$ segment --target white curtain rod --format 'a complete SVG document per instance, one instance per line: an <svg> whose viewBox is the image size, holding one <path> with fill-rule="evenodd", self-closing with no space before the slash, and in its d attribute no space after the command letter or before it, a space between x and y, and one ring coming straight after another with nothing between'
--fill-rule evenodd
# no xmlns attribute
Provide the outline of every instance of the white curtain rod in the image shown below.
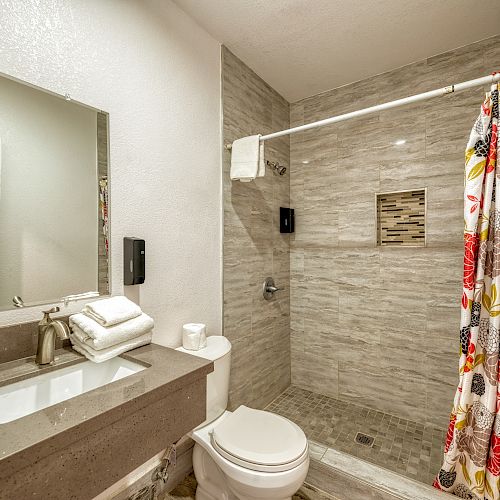
<svg viewBox="0 0 500 500"><path fill-rule="evenodd" d="M493 83L500 80L500 72L495 74L471 80L415 95L366 108L303 125L261 136L259 141L264 141L287 135L289 135L311 129L324 126L381 111L432 98L441 96L475 87ZM225 148L232 149L229 145Z"/></svg>

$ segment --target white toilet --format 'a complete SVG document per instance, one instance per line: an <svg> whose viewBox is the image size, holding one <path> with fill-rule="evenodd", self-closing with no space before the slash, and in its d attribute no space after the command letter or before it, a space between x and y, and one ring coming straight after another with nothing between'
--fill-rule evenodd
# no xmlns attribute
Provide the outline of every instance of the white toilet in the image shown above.
<svg viewBox="0 0 500 500"><path fill-rule="evenodd" d="M212 336L207 338L207 347L198 351L193 351L177 348L183 352L202 357L214 361L214 372L207 376L207 419L191 433L195 443L193 454L193 467L198 484L196 500L255 500L259 499L290 500L293 494L299 489L306 477L309 466L309 456L307 439L301 428L286 418L268 412L240 406L233 412L227 411L230 366L231 344L224 336Z"/></svg>

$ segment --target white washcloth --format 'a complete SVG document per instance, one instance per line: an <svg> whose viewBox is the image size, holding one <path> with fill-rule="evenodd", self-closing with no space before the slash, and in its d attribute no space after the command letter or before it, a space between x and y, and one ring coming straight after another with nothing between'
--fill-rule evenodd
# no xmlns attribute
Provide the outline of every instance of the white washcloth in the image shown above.
<svg viewBox="0 0 500 500"><path fill-rule="evenodd" d="M97 301L86 304L82 311L82 312L96 321L103 326L109 327L136 317L140 316L142 312L141 308L136 304L123 296L117 296Z"/></svg>
<svg viewBox="0 0 500 500"><path fill-rule="evenodd" d="M74 334L70 334L70 339L74 350L82 354L90 360L94 362L99 363L110 359L132 349L151 343L152 337L152 330L140 336L135 338L115 345L115 346L99 350L98 351L93 349L86 344L81 342Z"/></svg>
<svg viewBox="0 0 500 500"><path fill-rule="evenodd" d="M248 182L255 179L256 177L265 175L264 152L264 148L260 141L260 134L235 140L232 145L231 152L231 163L230 176L231 180L239 180L242 182Z"/></svg>
<svg viewBox="0 0 500 500"><path fill-rule="evenodd" d="M137 317L110 327L104 327L86 315L81 313L77 313L69 317L69 324L73 331L79 330L78 335L81 341L94 349L100 350L137 337L153 329L154 325L153 319L144 313Z"/></svg>

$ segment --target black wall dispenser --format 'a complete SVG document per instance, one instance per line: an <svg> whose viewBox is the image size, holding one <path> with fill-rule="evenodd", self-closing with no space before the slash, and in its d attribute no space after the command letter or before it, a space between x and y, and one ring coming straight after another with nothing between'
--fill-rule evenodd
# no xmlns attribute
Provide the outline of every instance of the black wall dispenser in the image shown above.
<svg viewBox="0 0 500 500"><path fill-rule="evenodd" d="M124 285L135 285L144 283L145 279L145 240L132 237L124 237Z"/></svg>
<svg viewBox="0 0 500 500"><path fill-rule="evenodd" d="M280 207L280 233L294 233L294 209L284 207Z"/></svg>

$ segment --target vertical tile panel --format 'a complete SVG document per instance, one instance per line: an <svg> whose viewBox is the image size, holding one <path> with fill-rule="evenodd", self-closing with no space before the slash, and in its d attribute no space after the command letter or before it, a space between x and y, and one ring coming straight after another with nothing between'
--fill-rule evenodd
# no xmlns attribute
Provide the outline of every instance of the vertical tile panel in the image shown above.
<svg viewBox="0 0 500 500"><path fill-rule="evenodd" d="M290 206L290 137L284 137L265 143L266 159L279 162L288 168L287 176L277 176L267 169L266 176L250 183L230 182L230 152L223 153L224 182L224 333L233 344L230 389L230 407L234 408L242 404L263 408L290 384L291 376L290 313L290 236L279 233L279 206ZM223 46L223 127L224 143L229 143L238 138L257 133L264 134L289 127L289 104L227 49ZM267 276L273 276L277 284L284 287L285 291L277 293L273 301L265 301L262 296L262 283Z"/></svg>

